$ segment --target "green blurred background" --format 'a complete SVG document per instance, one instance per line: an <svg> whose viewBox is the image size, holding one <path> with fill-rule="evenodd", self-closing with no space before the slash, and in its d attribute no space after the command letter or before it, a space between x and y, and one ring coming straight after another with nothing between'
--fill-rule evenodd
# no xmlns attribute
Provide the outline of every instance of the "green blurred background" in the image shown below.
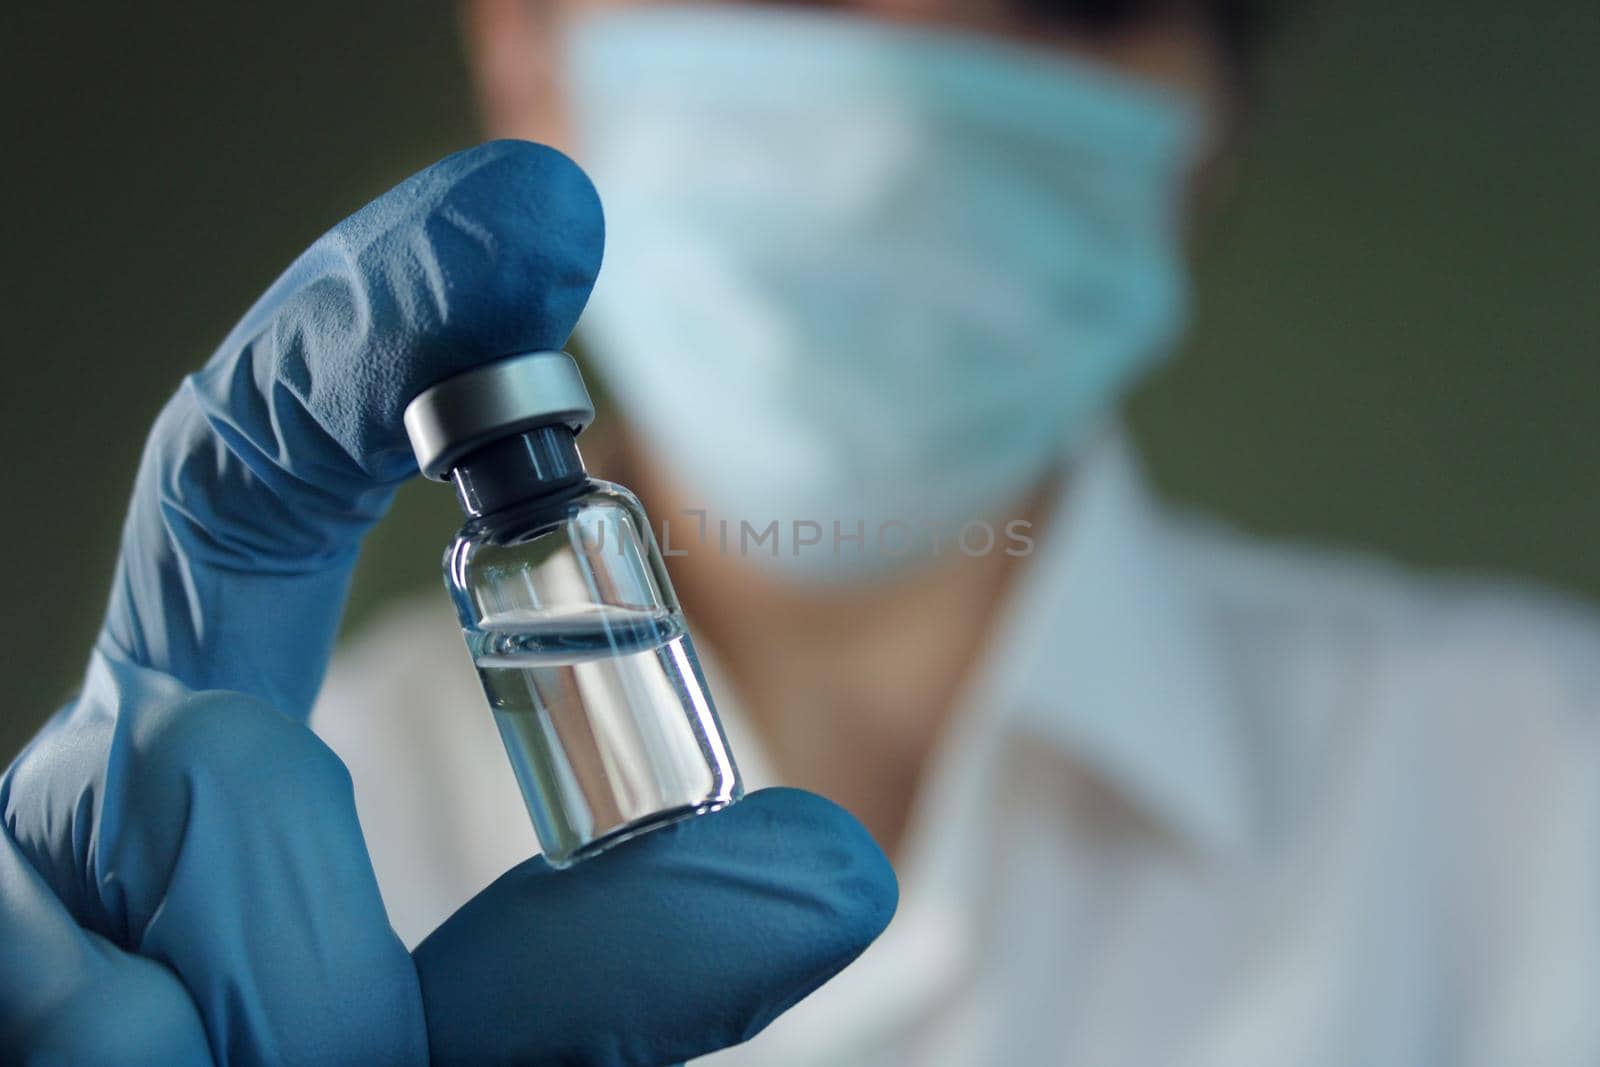
<svg viewBox="0 0 1600 1067"><path fill-rule="evenodd" d="M1198 328L1185 358L1137 398L1134 421L1163 487L1251 529L1373 548L1428 567L1485 567L1600 596L1597 402L1600 398L1600 4L1585 0L1507 4L1490 0L1302 0L1268 60L1263 99L1232 195L1201 236ZM1 17L7 124L4 445L12 459L6 489L4 647L10 705L0 725L0 757L11 754L73 687L102 610L125 500L146 428L166 396L291 258L322 230L411 171L477 138L452 4L358 2L307 4L10 5ZM412 485L365 553L347 625L359 625L388 595L438 587L438 553L457 522L450 493Z"/></svg>

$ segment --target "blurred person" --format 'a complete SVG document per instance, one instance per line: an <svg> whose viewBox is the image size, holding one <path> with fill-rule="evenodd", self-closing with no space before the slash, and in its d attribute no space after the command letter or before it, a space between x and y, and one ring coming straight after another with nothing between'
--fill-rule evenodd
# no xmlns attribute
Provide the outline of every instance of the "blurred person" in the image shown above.
<svg viewBox="0 0 1600 1067"><path fill-rule="evenodd" d="M488 132L559 145L591 173L607 211L607 258L578 335L614 410L583 444L594 466L639 490L656 521L746 782L813 788L852 811L894 860L902 891L898 918L858 962L749 1043L713 1057L729 1064L1574 1064L1600 1061L1600 723L1600 631L1586 606L1488 580L1421 578L1373 559L1256 541L1154 500L1116 415L1121 398L1175 347L1185 318L1184 232L1211 196L1247 106L1257 11L1230 0L864 0L811 6L482 1L464 11ZM444 595L394 607L336 659L313 722L352 769L363 827L392 922L410 944L537 847Z"/></svg>
<svg viewBox="0 0 1600 1067"><path fill-rule="evenodd" d="M1486 580L1421 578L1369 559L1257 542L1154 500L1116 415L1122 397L1173 349L1184 320L1183 232L1206 202L1244 107L1252 13L1231 1L670 6L482 0L463 9L490 133L560 145L590 172L607 211L605 270L595 191L565 156L523 141L499 141L446 158L339 224L288 269L161 413L140 463L110 602L82 689L0 777L0 1058L30 1062L529 1062L830 1064L1569 1064L1600 1060L1600 883L1600 630L1584 605ZM640 489L656 519L751 796L558 873L543 863L444 596L394 606L324 672L360 539L415 467L399 424L404 403L427 385L512 352L562 345L582 312L586 351L615 413L583 442L594 466Z"/></svg>

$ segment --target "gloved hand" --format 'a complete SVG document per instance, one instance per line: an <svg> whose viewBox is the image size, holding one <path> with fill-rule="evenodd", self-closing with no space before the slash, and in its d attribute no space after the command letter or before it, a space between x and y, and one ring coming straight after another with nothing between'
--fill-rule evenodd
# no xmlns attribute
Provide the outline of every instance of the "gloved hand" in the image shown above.
<svg viewBox="0 0 1600 1067"><path fill-rule="evenodd" d="M361 538L415 467L400 421L404 404L430 384L499 355L561 346L582 310L601 258L602 217L590 184L565 156L527 143L499 142L458 154L415 176L330 231L283 275L163 411L148 441L134 491L110 604L79 698L53 718L0 781L0 1055L37 1063L342 1063L497 1062L663 1064L744 1039L853 959L886 924L896 901L893 873L861 827L826 800L794 791L759 792L727 810L652 833L562 873L535 858L507 872L409 955L389 926L359 829L347 771L304 724L325 667Z"/></svg>

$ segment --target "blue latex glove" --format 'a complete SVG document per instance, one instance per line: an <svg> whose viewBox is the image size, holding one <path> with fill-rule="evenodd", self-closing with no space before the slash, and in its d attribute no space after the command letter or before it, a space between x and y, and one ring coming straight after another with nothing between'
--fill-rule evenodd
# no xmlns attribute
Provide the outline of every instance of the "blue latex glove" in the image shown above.
<svg viewBox="0 0 1600 1067"><path fill-rule="evenodd" d="M389 926L359 828L347 771L304 724L325 667L361 538L415 468L399 417L406 402L426 386L498 355L561 346L578 318L599 265L603 223L591 185L563 155L525 143L499 142L455 155L411 179L335 228L297 261L169 403L154 427L139 470L109 609L79 699L56 715L6 773L0 792L0 1056L42 1063L342 1063L498 1062L660 1064L688 1058L748 1037L855 957L887 923L896 901L893 873L863 830L837 807L806 793L768 790L722 812L655 832L559 874L535 858L505 874L408 955Z"/></svg>

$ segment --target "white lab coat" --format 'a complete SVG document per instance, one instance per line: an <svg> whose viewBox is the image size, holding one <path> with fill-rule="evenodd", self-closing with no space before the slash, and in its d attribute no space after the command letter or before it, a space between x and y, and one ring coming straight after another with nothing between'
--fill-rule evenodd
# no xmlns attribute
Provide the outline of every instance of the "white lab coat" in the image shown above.
<svg viewBox="0 0 1600 1067"><path fill-rule="evenodd" d="M716 1065L792 1065L1330 1067L1600 1064L1600 628L1585 609L1555 596L1479 582L1419 578L1376 561L1263 544L1168 513L1148 497L1130 449L1114 434L1079 461L1061 505L927 779L900 863L902 907L886 935L853 966L746 1045L711 1058ZM379 881L396 929L413 944L462 902L537 847L442 591L381 621L337 658L313 723L349 765ZM721 708L749 787L772 784L770 765L722 686Z"/></svg>

